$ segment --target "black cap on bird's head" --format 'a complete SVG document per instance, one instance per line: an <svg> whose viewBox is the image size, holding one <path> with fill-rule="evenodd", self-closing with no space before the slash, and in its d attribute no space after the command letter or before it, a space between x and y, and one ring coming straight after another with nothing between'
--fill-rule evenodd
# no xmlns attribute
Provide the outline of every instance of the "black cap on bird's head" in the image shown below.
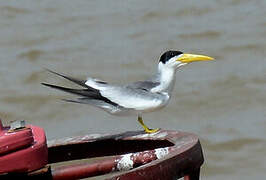
<svg viewBox="0 0 266 180"><path fill-rule="evenodd" d="M203 55L193 54L184 53L180 51L174 51L172 50L164 52L160 58L159 63L161 63L165 65L167 65L167 67L179 67L180 65L184 65L192 62L199 61L204 61L213 60L213 58L208 56Z"/></svg>
<svg viewBox="0 0 266 180"><path fill-rule="evenodd" d="M173 57L177 56L181 54L182 54L184 53L180 51L176 51L171 50L167 51L165 53L164 52L160 58L159 62L161 62L165 64L167 61Z"/></svg>

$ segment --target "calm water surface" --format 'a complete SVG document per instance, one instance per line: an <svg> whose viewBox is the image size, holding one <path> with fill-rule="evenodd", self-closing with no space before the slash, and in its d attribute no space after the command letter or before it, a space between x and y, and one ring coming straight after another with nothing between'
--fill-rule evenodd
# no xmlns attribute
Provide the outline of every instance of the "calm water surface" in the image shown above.
<svg viewBox="0 0 266 180"><path fill-rule="evenodd" d="M130 1L126 0L112 1L108 0L98 1L94 0L86 1L42 1L34 0L14 1L10 0L0 2L0 116L6 125L10 120L23 119L30 123L44 127L49 139L93 133L116 133L128 130L142 129L137 123L135 117L114 117L90 106L66 103L59 100L63 98L69 98L73 96L40 86L41 81L72 86L72 84L45 71L44 68L48 68L82 78L89 76L95 77L116 83L125 83L149 77L150 73L156 71L159 56L167 49L175 49L187 52L204 54L215 57L216 61L191 64L178 71L176 75L177 79L172 99L168 107L159 112L155 112L144 116L145 122L152 127L156 127L193 132L199 135L204 149L205 159L202 174L202 179L257 179L265 177L266 161L266 122L266 10L266 1L257 0L251 1L245 0L197 1L190 0L182 2L172 1Z"/></svg>

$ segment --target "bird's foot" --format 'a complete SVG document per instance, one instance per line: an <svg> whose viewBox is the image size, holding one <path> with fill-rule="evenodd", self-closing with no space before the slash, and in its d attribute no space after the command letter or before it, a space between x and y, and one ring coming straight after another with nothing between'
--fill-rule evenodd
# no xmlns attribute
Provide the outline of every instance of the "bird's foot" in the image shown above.
<svg viewBox="0 0 266 180"><path fill-rule="evenodd" d="M145 132L149 134L158 132L160 129L161 128L152 129L148 128L144 128Z"/></svg>
<svg viewBox="0 0 266 180"><path fill-rule="evenodd" d="M153 129L148 128L144 123L141 116L138 116L138 122L140 123L143 128L145 132L149 134L158 132L160 129L159 128Z"/></svg>

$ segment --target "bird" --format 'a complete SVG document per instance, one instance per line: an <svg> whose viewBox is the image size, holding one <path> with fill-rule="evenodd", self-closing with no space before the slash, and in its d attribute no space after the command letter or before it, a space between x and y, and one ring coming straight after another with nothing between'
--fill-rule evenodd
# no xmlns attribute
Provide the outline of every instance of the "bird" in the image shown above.
<svg viewBox="0 0 266 180"><path fill-rule="evenodd" d="M144 122L142 118L143 114L159 110L163 108L168 104L172 94L175 83L175 76L178 69L183 66L196 61L209 61L215 59L208 56L195 54L185 53L175 50L169 50L160 55L157 71L151 78L144 80L122 85L109 83L105 81L89 77L85 80L76 78L47 69L50 72L68 80L82 87L81 89L76 89L45 83L41 83L42 85L76 95L80 96L75 99L62 99L67 102L78 103L91 105L99 108L113 115L124 116L133 115L137 116L137 120L147 134L159 132L160 128L153 129L149 128Z"/></svg>

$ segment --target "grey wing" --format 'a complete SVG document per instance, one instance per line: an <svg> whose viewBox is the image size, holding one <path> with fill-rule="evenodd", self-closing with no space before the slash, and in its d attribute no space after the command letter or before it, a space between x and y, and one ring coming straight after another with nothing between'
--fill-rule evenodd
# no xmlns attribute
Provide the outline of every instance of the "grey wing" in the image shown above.
<svg viewBox="0 0 266 180"><path fill-rule="evenodd" d="M140 89L144 90L149 91L153 88L161 84L159 82L147 81L138 81L133 83L132 83L126 86L126 87L136 89Z"/></svg>
<svg viewBox="0 0 266 180"><path fill-rule="evenodd" d="M105 97L111 101L125 108L130 109L140 110L151 109L160 106L164 104L168 101L169 97L166 95L158 93L151 93L151 92L144 89L135 88L127 87L114 87L107 90L102 90L101 93L103 97Z"/></svg>
<svg viewBox="0 0 266 180"><path fill-rule="evenodd" d="M81 89L74 89L55 85L44 83L42 83L42 84L51 88L57 89L63 91L73 94L75 94L82 97L83 98L78 98L75 100L64 99L65 101L78 103L89 104L99 107L111 113L115 113L121 109L122 107L117 104L116 103L111 101L107 98L101 95L100 90L96 87L102 88L100 87L108 86L107 82L105 82L91 78L88 79L90 80L82 80L78 79L62 74L46 69L50 72L73 82L85 88ZM95 87L91 87L90 85L91 84Z"/></svg>

